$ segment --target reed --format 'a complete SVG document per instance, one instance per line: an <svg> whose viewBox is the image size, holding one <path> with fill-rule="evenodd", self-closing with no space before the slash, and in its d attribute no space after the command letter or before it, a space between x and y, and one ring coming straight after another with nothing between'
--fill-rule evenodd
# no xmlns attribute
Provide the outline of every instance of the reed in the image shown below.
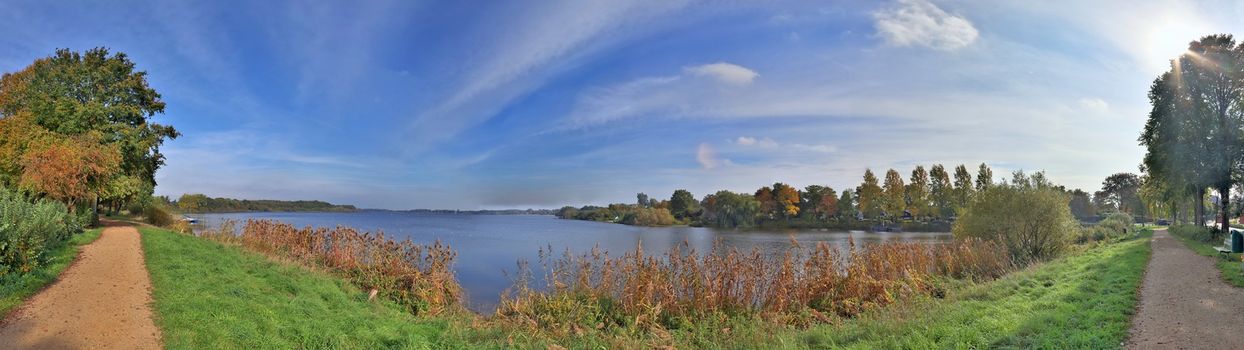
<svg viewBox="0 0 1244 350"><path fill-rule="evenodd" d="M640 245L616 258L598 248L578 256L570 253L553 254L551 248L540 252L545 284L542 289L532 288L530 271L520 275L514 286L504 295L496 313L498 317L559 334L575 334L593 328L598 330L675 329L709 318L720 319L743 315L754 316L796 326L833 322L837 317L853 317L865 311L919 295L943 297L945 292L939 285L938 278L982 280L994 279L1014 269L1006 247L989 241L964 239L944 244L899 242L874 244L858 248L852 242L845 252L822 242L807 247L793 241L785 253L774 256L757 250L743 251L716 243L710 252L700 253L685 243L660 256L648 256Z"/></svg>
<svg viewBox="0 0 1244 350"><path fill-rule="evenodd" d="M459 306L461 302L462 290L451 269L457 254L448 246L438 241L429 245L420 245L407 240L397 241L387 238L383 232L362 232L342 225L332 229L307 227L300 229L288 224L267 220L247 220L240 233L236 233L236 222L227 221L216 229L200 233L201 237L229 244L237 245L252 251L297 262L326 268L341 275L365 290L372 290L406 307L414 314L438 314Z"/></svg>

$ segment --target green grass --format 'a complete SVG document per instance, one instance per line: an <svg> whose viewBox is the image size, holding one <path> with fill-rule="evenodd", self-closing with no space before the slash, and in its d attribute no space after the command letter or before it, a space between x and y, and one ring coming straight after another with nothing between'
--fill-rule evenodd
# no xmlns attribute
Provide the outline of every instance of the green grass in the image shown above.
<svg viewBox="0 0 1244 350"><path fill-rule="evenodd" d="M1189 232L1183 232L1183 230L1170 230L1168 232L1182 242L1189 248L1200 255L1211 257L1215 258L1216 267L1221 271L1221 277L1229 283L1238 287L1244 288L1244 266L1241 266L1241 253L1223 254L1219 253L1215 247L1221 244L1222 236L1215 240L1216 244L1212 244L1195 237Z"/></svg>
<svg viewBox="0 0 1244 350"><path fill-rule="evenodd" d="M214 348L219 349L283 348L321 349L427 348L432 346L446 326L447 322L420 320L390 303L381 301L368 302L365 293L330 275L295 266L274 262L262 256L213 242L156 228L140 227L147 265L151 275L157 325L162 329L166 347L172 349Z"/></svg>
<svg viewBox="0 0 1244 350"><path fill-rule="evenodd" d="M74 261L80 251L79 247L92 242L100 236L102 228L95 228L73 235L66 243L48 253L50 258L48 263L26 274L6 276L0 279L0 314L6 315L26 299L57 279L60 274Z"/></svg>
<svg viewBox="0 0 1244 350"><path fill-rule="evenodd" d="M1132 240L1095 247L1073 255L1026 269L992 282L963 287L951 294L947 300L916 302L886 310L835 326L822 326L797 334L799 347L823 348L832 347L859 348L1043 348L1047 349L1084 348L1102 349L1119 347L1125 341L1138 298L1138 291L1151 251L1148 238L1151 232Z"/></svg>

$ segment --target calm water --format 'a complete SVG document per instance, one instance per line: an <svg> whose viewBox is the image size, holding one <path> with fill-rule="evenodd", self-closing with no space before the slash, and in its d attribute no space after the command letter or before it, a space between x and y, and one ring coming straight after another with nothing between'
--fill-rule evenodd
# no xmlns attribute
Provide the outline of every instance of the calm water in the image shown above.
<svg viewBox="0 0 1244 350"><path fill-rule="evenodd" d="M951 234L921 232L885 233L784 230L733 230L687 227L649 228L574 220L561 220L552 216L441 214L376 211L361 211L352 213L237 213L192 215L204 225L214 226L226 219L238 220L239 224L249 218L273 219L299 226L333 227L343 225L367 231L383 230L388 237L396 239L408 238L417 243L429 243L438 239L451 245L459 253L455 268L459 280L467 291L469 305L475 310L491 310L504 290L510 286L519 259L530 261L533 267L538 267L538 250L551 246L557 253L567 248L577 254L590 251L596 245L616 256L633 249L641 242L646 253L660 254L685 241L699 251L707 251L718 238L726 245L747 250L758 247L764 251L781 251L788 248L791 236L801 242L828 242L845 248L849 237L859 243L895 240L923 241L932 243L950 240ZM537 270L533 275L538 278L540 274Z"/></svg>

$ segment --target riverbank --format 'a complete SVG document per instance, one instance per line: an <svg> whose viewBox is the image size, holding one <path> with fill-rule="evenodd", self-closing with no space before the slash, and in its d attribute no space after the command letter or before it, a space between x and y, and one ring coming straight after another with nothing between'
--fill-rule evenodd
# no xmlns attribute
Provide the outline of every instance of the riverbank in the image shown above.
<svg viewBox="0 0 1244 350"><path fill-rule="evenodd" d="M220 347L462 347L642 347L664 345L686 348L731 346L805 348L838 347L945 347L950 345L1114 348L1124 340L1149 249L1147 238L1082 246L1064 257L1024 269L990 282L944 280L945 293L941 299L932 296L908 300L849 319L833 316L824 323L807 328L774 323L759 317L710 317L678 329L643 331L578 329L562 334L531 334L527 328L488 317L459 313L416 318L397 305L380 299L369 301L366 293L329 274L283 263L234 247L160 229L142 228L153 283L157 321L170 348Z"/></svg>

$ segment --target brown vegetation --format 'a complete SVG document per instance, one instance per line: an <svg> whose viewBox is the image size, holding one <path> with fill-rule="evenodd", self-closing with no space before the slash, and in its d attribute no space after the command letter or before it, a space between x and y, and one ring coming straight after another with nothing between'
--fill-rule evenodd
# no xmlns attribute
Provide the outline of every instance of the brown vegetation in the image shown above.
<svg viewBox="0 0 1244 350"><path fill-rule="evenodd" d="M291 225L268 220L247 220L240 234L235 234L235 222L225 222L217 231L203 232L202 237L241 246L252 251L329 269L344 276L353 283L364 289L374 289L381 295L400 303L416 314L438 314L460 304L462 291L450 267L457 255L453 250L438 241L430 245L420 245L407 240L398 242L386 238L382 232L369 233L342 226L333 229L308 227L299 229Z"/></svg>
<svg viewBox="0 0 1244 350"><path fill-rule="evenodd" d="M1011 260L1005 247L988 241L965 239L946 244L896 243L873 244L857 250L853 245L845 256L825 242L804 248L795 241L783 256L772 257L755 250L744 252L718 244L704 255L685 245L660 257L646 255L640 246L618 258L596 248L590 253L576 256L567 252L557 257L546 251L540 252L547 285L541 291L529 287L530 275L521 276L513 289L505 295L497 311L498 317L558 334L580 333L584 329L668 329L681 327L700 319L748 315L792 325L832 322L834 317L852 317L867 310L918 295L942 296L944 291L937 283L938 278L994 279L1012 269Z"/></svg>

